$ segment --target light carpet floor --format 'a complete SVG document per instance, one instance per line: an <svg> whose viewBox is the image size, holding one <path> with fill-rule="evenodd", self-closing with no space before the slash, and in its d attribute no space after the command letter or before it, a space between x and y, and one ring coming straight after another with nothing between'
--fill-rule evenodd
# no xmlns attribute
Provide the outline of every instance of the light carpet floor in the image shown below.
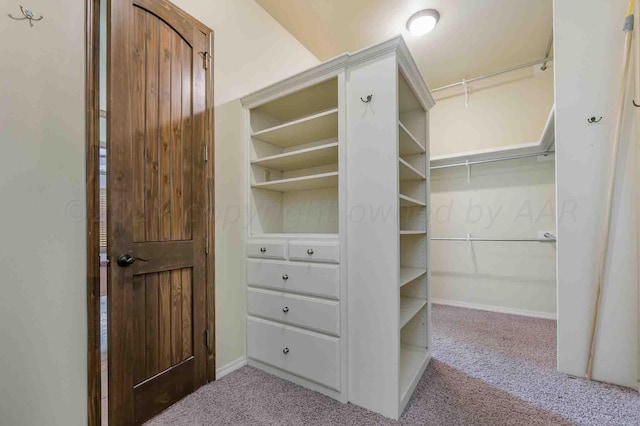
<svg viewBox="0 0 640 426"><path fill-rule="evenodd" d="M554 321L441 306L433 306L433 336L434 356L400 420L396 422L350 404L343 404L250 367L245 367L203 388L178 403L147 424L151 426L175 425L448 425L640 425L640 396L633 390L568 377L556 371L556 325Z"/></svg>

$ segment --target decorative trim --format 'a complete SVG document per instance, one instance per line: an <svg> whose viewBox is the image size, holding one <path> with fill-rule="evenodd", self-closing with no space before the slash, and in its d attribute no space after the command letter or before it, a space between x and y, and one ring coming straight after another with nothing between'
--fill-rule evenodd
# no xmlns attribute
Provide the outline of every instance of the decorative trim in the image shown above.
<svg viewBox="0 0 640 426"><path fill-rule="evenodd" d="M221 367L216 370L216 381L227 375L247 365L247 357L241 357Z"/></svg>
<svg viewBox="0 0 640 426"><path fill-rule="evenodd" d="M545 312L537 311L522 310L518 309L496 306L471 303L441 299L432 299L432 304L436 304L455 307L500 313L536 318L553 320L557 320L557 315Z"/></svg>
<svg viewBox="0 0 640 426"><path fill-rule="evenodd" d="M253 108L274 99L302 89L333 77L342 70L359 65L391 53L396 52L399 64L407 80L419 97L425 109L430 109L435 103L423 78L402 36L398 35L388 40L370 47L351 53L346 53L300 73L241 98L241 102L245 108Z"/></svg>

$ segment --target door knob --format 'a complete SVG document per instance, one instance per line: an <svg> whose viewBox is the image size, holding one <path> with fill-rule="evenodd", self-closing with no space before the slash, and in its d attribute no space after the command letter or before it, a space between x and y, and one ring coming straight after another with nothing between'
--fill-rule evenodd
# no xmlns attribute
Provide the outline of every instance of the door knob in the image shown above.
<svg viewBox="0 0 640 426"><path fill-rule="evenodd" d="M128 254L122 254L118 257L117 262L118 266L123 267L128 267L130 266L138 260L146 262L149 259L145 259L132 256Z"/></svg>

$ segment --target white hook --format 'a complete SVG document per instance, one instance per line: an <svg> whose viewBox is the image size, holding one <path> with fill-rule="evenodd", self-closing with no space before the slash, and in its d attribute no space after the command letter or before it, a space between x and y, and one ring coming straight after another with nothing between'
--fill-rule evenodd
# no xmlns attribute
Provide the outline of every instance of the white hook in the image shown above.
<svg viewBox="0 0 640 426"><path fill-rule="evenodd" d="M462 85L464 89L465 99L465 108L468 108L469 102L469 95L467 83L465 79L462 80Z"/></svg>
<svg viewBox="0 0 640 426"><path fill-rule="evenodd" d="M469 160L467 158L466 162L467 174L467 183L470 184L471 182L471 172Z"/></svg>

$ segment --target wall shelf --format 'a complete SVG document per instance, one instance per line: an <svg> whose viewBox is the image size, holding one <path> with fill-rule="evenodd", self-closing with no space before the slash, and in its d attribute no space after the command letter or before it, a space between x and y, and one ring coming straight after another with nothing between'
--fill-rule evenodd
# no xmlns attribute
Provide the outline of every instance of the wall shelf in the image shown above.
<svg viewBox="0 0 640 426"><path fill-rule="evenodd" d="M400 299L400 328L403 328L425 305L426 307L427 300L422 298L408 297L402 296Z"/></svg>
<svg viewBox="0 0 640 426"><path fill-rule="evenodd" d="M402 194L399 195L400 202L400 206L403 207L426 207L426 203L424 203L420 201Z"/></svg>
<svg viewBox="0 0 640 426"><path fill-rule="evenodd" d="M329 110L263 130L253 133L251 137L284 148L303 144L311 142L330 139L338 137L338 109L334 108Z"/></svg>
<svg viewBox="0 0 640 426"><path fill-rule="evenodd" d="M400 156L404 156L425 153L426 150L411 133L403 123L399 121L399 152Z"/></svg>
<svg viewBox="0 0 640 426"><path fill-rule="evenodd" d="M335 142L310 148L303 149L285 153L266 157L253 161L252 164L271 169L281 171L288 171L297 170L319 166L333 164L337 164L338 160L338 142Z"/></svg>
<svg viewBox="0 0 640 426"><path fill-rule="evenodd" d="M426 274L428 270L425 268L400 268L400 287L401 287Z"/></svg>
<svg viewBox="0 0 640 426"><path fill-rule="evenodd" d="M326 173L308 176L270 181L252 185L252 187L262 189L279 192L284 192L317 189L334 187L338 187L338 172L332 172L330 173Z"/></svg>
<svg viewBox="0 0 640 426"><path fill-rule="evenodd" d="M426 180L426 177L415 168L403 159L401 157L399 160L399 172L400 180Z"/></svg>

